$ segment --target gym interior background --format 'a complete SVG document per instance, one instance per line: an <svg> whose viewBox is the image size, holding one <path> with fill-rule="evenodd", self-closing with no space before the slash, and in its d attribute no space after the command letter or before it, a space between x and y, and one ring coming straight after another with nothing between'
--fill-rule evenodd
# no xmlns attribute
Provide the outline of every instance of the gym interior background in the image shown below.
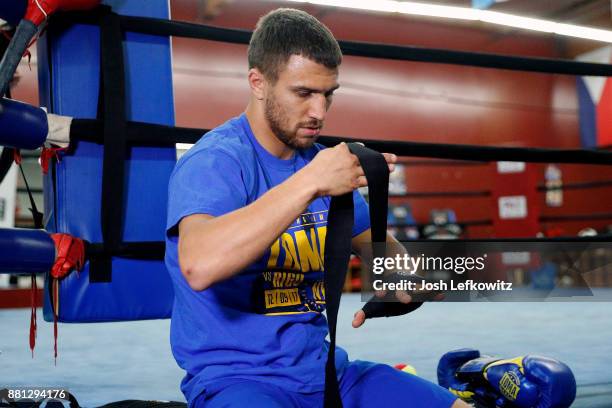
<svg viewBox="0 0 612 408"><path fill-rule="evenodd" d="M361 138L502 146L565 148L588 147L582 139L579 99L579 77L436 64L344 57L338 90L324 134ZM339 39L549 58L587 59L610 49L608 44L482 24L328 8L275 1L171 0L172 19L251 30L260 16L277 7L288 6L303 8L326 24ZM144 342L120 357L136 366L152 351L160 361L143 363L137 371L126 370L116 361L98 373L88 373L82 383L110 384L95 391L79 389L95 403L126 397L148 398L147 389L160 389L158 398L177 399L180 374L167 348L167 322L139 322L129 328L127 323L97 326L86 334L77 334L78 327L64 328L58 369L51 367L49 341L41 340L35 361L25 361L24 372L38 374L27 377L30 382L52 376L77 383L67 366L86 367L88 358L117 360L110 351L132 337ZM606 345L612 330L605 304L590 304L581 309L569 304L546 306L536 314L528 304L521 304L507 317L509 331L490 337L487 324L496 321L505 309L495 304L482 313L482 322L473 322L473 332L485 340L467 345L516 355L534 350L572 361L580 384L604 384L595 388L609 390L612 379L608 370L584 352L590 350L601 356L612 356L612 349ZM173 39L173 81L177 126L212 128L242 111L247 100L245 46L178 38ZM341 327L338 340L357 356L397 363L405 358L426 376L433 377L433 358L461 340L462 333L433 328L432 316L450 328L463 323L447 316L447 309L435 304L427 318L417 316L410 329L397 331L383 322L373 322L360 337ZM612 223L612 186L604 184L612 179L611 166L558 165L564 184L601 182L602 188L563 190L562 205L549 206L544 188L540 189L541 232L562 230L563 235L575 235L586 228L609 234ZM495 178L491 165L403 158L407 192L481 192L490 190ZM464 238L483 238L496 236L492 226L484 222L497 210L490 194L412 197L400 194L390 198L390 205L409 205L417 225L424 226L431 222L431 209L453 209ZM494 4L490 9L566 22L612 29L611 4L606 0L573 0L543 1L511 0ZM13 98L38 106L36 46L31 48L31 60L23 59L19 69L19 81L12 93ZM436 332L443 340L433 340L428 352L414 352L404 345L398 352L366 351L365 337L374 345L384 331L401 345L419 331L424 337ZM26 311L4 316L0 310L2 326L11 328L1 349L5 356L21 345L28 357ZM514 349L508 337L521 321L537 314L549 324L548 339L533 335ZM38 206L42 211L42 183L37 152L24 152L24 170ZM22 177L18 178L15 226L27 228L33 225ZM105 351L83 359L71 356L70 347L88 355L85 344L111 332ZM142 370L165 371L160 377L147 376L129 386L109 377L121 372L127 377L142 374ZM545 188L548 164L537 165L538 184ZM29 287L29 277L20 281L0 281L4 288ZM612 98L612 84L602 78L601 100ZM11 307L29 307L29 297L11 300ZM599 147L612 147L612 125L604 140ZM162 332L156 344L147 347L144 340ZM437 1L437 3L469 6L469 1ZM596 401L594 397L581 406L605 406ZM9 299L0 287L0 306ZM590 317L588 322L571 319L582 314ZM481 305L460 305L474 312ZM353 308L358 305L357 297L346 302ZM347 320L350 310L345 309L339 318ZM103 394L108 385L112 397Z"/></svg>

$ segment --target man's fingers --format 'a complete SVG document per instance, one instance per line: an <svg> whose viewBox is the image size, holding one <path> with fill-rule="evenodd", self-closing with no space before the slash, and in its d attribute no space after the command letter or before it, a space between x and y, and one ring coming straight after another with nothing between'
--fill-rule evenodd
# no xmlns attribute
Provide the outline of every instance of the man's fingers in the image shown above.
<svg viewBox="0 0 612 408"><path fill-rule="evenodd" d="M388 164L389 172L393 172L395 169L395 164L397 161L397 157L395 154L387 153L383 153L383 155Z"/></svg>
<svg viewBox="0 0 612 408"><path fill-rule="evenodd" d="M381 298L385 297L387 293L387 291L385 290L377 290L374 292L376 297Z"/></svg>
<svg viewBox="0 0 612 408"><path fill-rule="evenodd" d="M334 147L340 150L349 150L347 145L346 142L342 142L340 143Z"/></svg>
<svg viewBox="0 0 612 408"><path fill-rule="evenodd" d="M356 328L360 327L365 321L366 320L365 313L363 310L359 310L354 314L354 318L352 322L352 327Z"/></svg>
<svg viewBox="0 0 612 408"><path fill-rule="evenodd" d="M383 157L384 156L386 161L390 164L393 164L397 162L397 157L395 154L389 153L383 153Z"/></svg>
<svg viewBox="0 0 612 408"><path fill-rule="evenodd" d="M411 302L412 300L412 296L406 292L404 291L396 291L396 298L402 303L407 304Z"/></svg>

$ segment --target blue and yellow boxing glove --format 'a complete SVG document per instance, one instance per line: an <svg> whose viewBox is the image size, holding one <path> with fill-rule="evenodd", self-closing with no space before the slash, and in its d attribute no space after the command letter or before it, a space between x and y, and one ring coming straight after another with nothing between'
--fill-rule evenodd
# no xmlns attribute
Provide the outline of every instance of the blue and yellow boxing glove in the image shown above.
<svg viewBox="0 0 612 408"><path fill-rule="evenodd" d="M469 349L460 349L444 354L438 365L438 383L448 389L462 399L484 407L551 408L562 408L569 407L575 399L576 385L574 375L568 366L557 360L545 357L529 355L510 359L503 359L481 356L479 350Z"/></svg>

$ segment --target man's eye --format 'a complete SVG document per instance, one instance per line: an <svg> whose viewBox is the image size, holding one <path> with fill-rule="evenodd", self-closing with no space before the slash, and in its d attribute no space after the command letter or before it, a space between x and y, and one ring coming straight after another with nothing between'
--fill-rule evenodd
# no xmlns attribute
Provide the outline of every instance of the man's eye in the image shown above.
<svg viewBox="0 0 612 408"><path fill-rule="evenodd" d="M304 90L300 90L298 91L297 92L298 96L302 97L306 97L310 95L311 93L310 91Z"/></svg>

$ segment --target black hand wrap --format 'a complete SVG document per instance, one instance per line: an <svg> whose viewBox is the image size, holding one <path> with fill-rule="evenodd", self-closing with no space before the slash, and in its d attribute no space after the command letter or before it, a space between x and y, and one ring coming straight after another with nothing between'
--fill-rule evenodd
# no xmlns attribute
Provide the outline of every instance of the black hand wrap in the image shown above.
<svg viewBox="0 0 612 408"><path fill-rule="evenodd" d="M423 303L414 301L407 304L400 303L396 300L395 302L383 301L373 297L363 308L366 318L388 317L404 315L418 309Z"/></svg>
<svg viewBox="0 0 612 408"><path fill-rule="evenodd" d="M384 297L379 297L373 296L366 304L363 308L366 319L370 318L387 317L403 315L411 312L417 309L422 305L424 301L431 300L441 292L433 291L435 292L405 291L411 296L412 300L409 304L400 303L396 296L396 290L387 290ZM380 278L385 282L391 283L412 282L419 286L423 281L430 281L416 274L406 275L395 273L391 273Z"/></svg>
<svg viewBox="0 0 612 408"><path fill-rule="evenodd" d="M325 408L337 408L342 406L335 364L336 327L341 295L351 251L352 227L354 220L354 213L352 192L332 198L328 218L328 227L325 243L325 273L324 278L326 298L327 316L330 338L326 369L324 403ZM372 238L372 243L384 243L386 239L389 174L387 162L382 155L359 144L349 144L349 150L358 157L367 179L370 199L369 203ZM377 303L385 310L396 307L394 303ZM374 244L372 250L375 255L380 251ZM412 311L421 305L411 305ZM409 313L407 311L398 314Z"/></svg>

